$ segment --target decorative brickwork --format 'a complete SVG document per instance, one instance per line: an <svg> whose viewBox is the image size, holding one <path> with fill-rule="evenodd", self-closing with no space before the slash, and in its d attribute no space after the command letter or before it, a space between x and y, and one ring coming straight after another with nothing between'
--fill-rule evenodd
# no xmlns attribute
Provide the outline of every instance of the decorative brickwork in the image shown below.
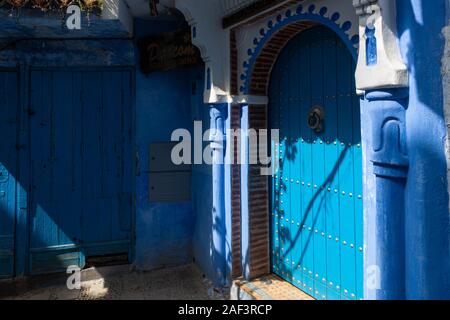
<svg viewBox="0 0 450 320"><path fill-rule="evenodd" d="M289 41L291 39L300 32L317 24L310 22L300 21L289 25L277 32L268 42L263 48L254 65L253 72L251 76L250 89L250 94L257 95L267 95L267 93L270 77L271 70L283 48Z"/></svg>
<svg viewBox="0 0 450 320"><path fill-rule="evenodd" d="M241 181L240 166L238 160L239 155L238 152L238 144L239 142L237 137L234 137L234 161L232 167L232 278L242 276L241 259L241 189ZM240 128L240 109L239 105L233 105L231 111L231 128L235 130Z"/></svg>
<svg viewBox="0 0 450 320"><path fill-rule="evenodd" d="M268 176L261 176L261 165L249 165L249 180L248 184L249 190L249 198L250 244L250 276L253 278L270 273L269 235L270 229L268 192L269 185ZM250 106L249 111L249 127L256 130L267 129L267 106ZM250 146L250 158L254 157L256 159L258 148L267 148L267 142L263 141L259 141L257 145L264 144L260 146Z"/></svg>
<svg viewBox="0 0 450 320"><path fill-rule="evenodd" d="M231 70L230 74L231 78L230 84L231 82L231 94L233 95L237 95L238 93L238 51L236 45L236 34L234 30L230 30L230 58L231 60L230 64Z"/></svg>

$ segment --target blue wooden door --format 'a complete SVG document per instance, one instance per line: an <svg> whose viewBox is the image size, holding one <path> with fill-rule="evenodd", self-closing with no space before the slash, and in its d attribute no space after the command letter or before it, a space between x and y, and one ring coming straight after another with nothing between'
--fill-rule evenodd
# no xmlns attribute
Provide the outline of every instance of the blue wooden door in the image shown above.
<svg viewBox="0 0 450 320"><path fill-rule="evenodd" d="M272 73L270 88L270 108L271 128L280 130L280 144L272 152L280 157L280 169L272 178L271 214L272 218L271 229L272 271L317 299L363 299L363 221L362 192L362 160L359 99L355 92L354 74L355 64L351 55L340 39L330 30L324 27L316 27L303 32L291 40L281 53Z"/></svg>
<svg viewBox="0 0 450 320"><path fill-rule="evenodd" d="M16 182L18 171L17 154L18 114L18 100L19 94L18 73L14 70L0 70L0 173L0 278L9 277L13 276L14 272L15 229L16 205Z"/></svg>
<svg viewBox="0 0 450 320"><path fill-rule="evenodd" d="M69 265L83 265L85 257L129 253L131 236L131 188L132 182L131 119L132 109L131 90L132 82L131 73L125 70L111 71L94 70L90 71L66 70L32 70L30 80L31 95L30 132L31 165L30 270L32 274L61 271Z"/></svg>

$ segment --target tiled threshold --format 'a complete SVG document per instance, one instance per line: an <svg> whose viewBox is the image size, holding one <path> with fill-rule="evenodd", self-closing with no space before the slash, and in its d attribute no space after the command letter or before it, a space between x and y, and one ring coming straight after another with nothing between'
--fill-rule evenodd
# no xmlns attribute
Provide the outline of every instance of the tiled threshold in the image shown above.
<svg viewBox="0 0 450 320"><path fill-rule="evenodd" d="M315 299L284 280L273 274L272 274L249 281L246 281L242 279L236 279L233 283L231 290L231 299L234 300L315 300Z"/></svg>

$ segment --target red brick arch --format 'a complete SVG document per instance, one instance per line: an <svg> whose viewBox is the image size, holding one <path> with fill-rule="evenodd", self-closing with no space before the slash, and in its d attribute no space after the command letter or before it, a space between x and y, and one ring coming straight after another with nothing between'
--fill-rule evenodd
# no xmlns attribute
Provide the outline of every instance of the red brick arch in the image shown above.
<svg viewBox="0 0 450 320"><path fill-rule="evenodd" d="M287 43L294 37L301 32L318 24L313 22L305 21L300 21L293 23L286 26L277 32L267 41L257 58L251 71L250 79L249 94L254 95L267 95L271 72L276 61L279 55Z"/></svg>

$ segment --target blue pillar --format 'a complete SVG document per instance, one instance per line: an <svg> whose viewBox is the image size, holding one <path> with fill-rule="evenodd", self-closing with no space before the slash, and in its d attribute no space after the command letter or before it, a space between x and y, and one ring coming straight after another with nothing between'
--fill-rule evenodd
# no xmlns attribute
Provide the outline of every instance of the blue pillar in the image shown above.
<svg viewBox="0 0 450 320"><path fill-rule="evenodd" d="M248 195L249 159L249 139L248 135L249 125L249 105L241 105L241 147L240 151L241 163L241 268L244 279L249 280L250 278L250 232L249 209Z"/></svg>
<svg viewBox="0 0 450 320"><path fill-rule="evenodd" d="M367 223L375 226L375 234L365 236L376 238L370 242L373 247L367 248L373 252L373 261L366 261L366 269L371 269L375 267L377 271L371 276L378 277L371 283L375 287L367 289L376 291L368 296L377 299L406 299L405 284L405 189L409 163L406 144L406 131L405 116L408 103L408 89L392 89L388 90L366 92L366 106L369 110L371 125L372 145L369 149L369 159L373 166L373 172L376 178L375 185L376 209L374 214L368 217ZM370 279L366 279L366 285L371 285Z"/></svg>
<svg viewBox="0 0 450 320"><path fill-rule="evenodd" d="M209 138L212 155L212 184L213 188L212 227L212 263L214 270L214 282L215 286L220 287L226 285L227 279L226 240L226 222L225 199L225 149L226 145L225 140L225 135L226 121L228 117L228 104L210 105L210 133Z"/></svg>

